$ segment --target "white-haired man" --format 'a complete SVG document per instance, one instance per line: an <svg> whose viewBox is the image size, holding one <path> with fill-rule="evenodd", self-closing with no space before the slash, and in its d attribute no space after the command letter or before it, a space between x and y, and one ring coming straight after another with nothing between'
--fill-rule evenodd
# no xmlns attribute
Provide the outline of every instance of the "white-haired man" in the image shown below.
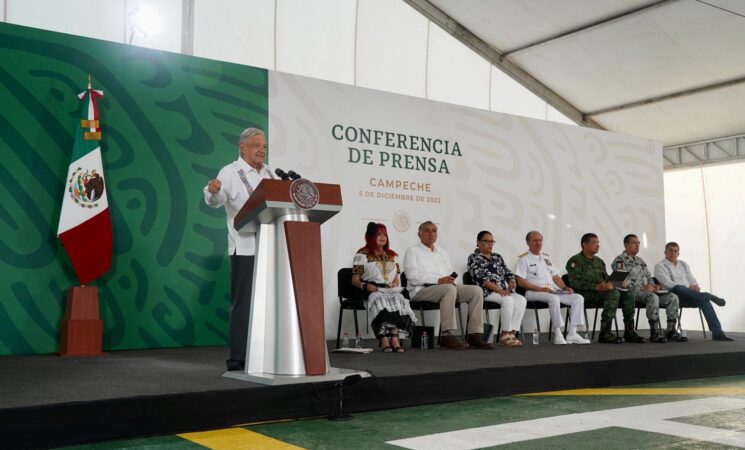
<svg viewBox="0 0 745 450"><path fill-rule="evenodd" d="M214 208L224 207L227 217L228 239L228 248L231 264L231 301L229 325L229 357L226 363L227 370L244 370L252 288L252 280L255 250L255 233L236 230L233 225L235 217L263 178L273 178L268 166L264 164L267 151L266 137L262 130L255 128L248 128L239 135L239 158L222 168L215 179L210 180L204 188L204 198L207 205Z"/></svg>

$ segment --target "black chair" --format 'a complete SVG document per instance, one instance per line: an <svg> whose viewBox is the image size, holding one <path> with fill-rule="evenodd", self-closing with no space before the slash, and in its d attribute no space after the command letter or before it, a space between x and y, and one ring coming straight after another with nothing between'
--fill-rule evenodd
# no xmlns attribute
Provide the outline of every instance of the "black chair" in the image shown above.
<svg viewBox="0 0 745 450"><path fill-rule="evenodd" d="M483 309L486 316L486 323L490 325L490 316L489 312L492 310L500 310L502 306L498 303L489 301L483 301ZM476 285L472 278L470 272L466 271L463 275L463 285ZM498 337L501 332L501 317L499 314L497 317L498 324L498 328L495 336L495 341L498 340Z"/></svg>
<svg viewBox="0 0 745 450"><path fill-rule="evenodd" d="M703 333L704 339L707 339L707 332L706 325L705 323L703 314L700 308L696 306L686 306L680 305L678 319L681 326L682 328L682 322L680 322L684 308L694 308L698 309L699 314L702 327L702 331Z"/></svg>
<svg viewBox="0 0 745 450"><path fill-rule="evenodd" d="M589 309L595 309L594 316L593 325L590 337L590 340L594 340L596 328L599 309L603 307L599 306L588 306L585 302L585 312L584 310L586 326L590 327L589 326L587 311ZM562 275L562 280L567 287L571 287L569 281L568 274ZM615 329L617 336L619 333L617 318L614 316L613 320L614 320Z"/></svg>
<svg viewBox="0 0 745 450"><path fill-rule="evenodd" d="M336 349L340 348L340 342L343 314L345 310L353 310L355 329L355 338L359 333L357 310L366 310L366 305L363 296L363 292L352 285L352 268L341 268L337 274L337 288L340 306L337 334Z"/></svg>
<svg viewBox="0 0 745 450"><path fill-rule="evenodd" d="M405 274L403 271L400 275L401 286L403 287L403 296L409 300L412 310L418 309L422 320L422 326L426 326L425 311L438 311L439 313L440 307L439 302L411 300L407 288L407 279ZM465 330L463 329L463 325L461 313L458 302L456 302L455 308L458 314L459 324L463 332L463 336L465 336ZM437 338L439 343L441 336L441 323Z"/></svg>

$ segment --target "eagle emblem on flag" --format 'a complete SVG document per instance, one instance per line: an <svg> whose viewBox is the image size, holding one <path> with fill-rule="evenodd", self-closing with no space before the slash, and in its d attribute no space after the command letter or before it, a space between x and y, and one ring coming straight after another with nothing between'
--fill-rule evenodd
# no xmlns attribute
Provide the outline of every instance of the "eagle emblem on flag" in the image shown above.
<svg viewBox="0 0 745 450"><path fill-rule="evenodd" d="M68 181L68 193L76 204L84 208L93 208L99 206L98 200L103 196L105 187L103 175L98 173L96 169L91 169L78 167L72 174Z"/></svg>

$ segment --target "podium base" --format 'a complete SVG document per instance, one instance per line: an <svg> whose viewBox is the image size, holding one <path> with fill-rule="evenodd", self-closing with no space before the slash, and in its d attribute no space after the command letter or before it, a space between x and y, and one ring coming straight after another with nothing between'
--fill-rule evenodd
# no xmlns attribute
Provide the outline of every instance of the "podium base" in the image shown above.
<svg viewBox="0 0 745 450"><path fill-rule="evenodd" d="M57 354L62 357L102 356L106 354L102 350L102 339L103 323L99 318L99 310L97 288L89 286L72 286L67 291L65 312L59 326L59 346Z"/></svg>
<svg viewBox="0 0 745 450"><path fill-rule="evenodd" d="M342 380L351 375L358 374L364 378L372 376L367 372L348 369L331 367L328 373L321 375L315 375L311 376L303 375L281 375L266 373L247 373L240 371L228 371L223 374L223 377L267 385L284 385Z"/></svg>

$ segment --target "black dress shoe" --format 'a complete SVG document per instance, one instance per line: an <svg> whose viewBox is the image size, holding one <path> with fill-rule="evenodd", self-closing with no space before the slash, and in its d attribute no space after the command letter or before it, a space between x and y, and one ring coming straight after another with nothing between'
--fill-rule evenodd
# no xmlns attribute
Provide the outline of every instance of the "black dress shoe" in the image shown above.
<svg viewBox="0 0 745 450"><path fill-rule="evenodd" d="M718 333L713 333L712 336L712 340L721 341L734 341L735 339L728 337L724 332L720 332Z"/></svg>
<svg viewBox="0 0 745 450"><path fill-rule="evenodd" d="M235 360L230 359L226 361L226 367L228 371L241 371L245 369L245 361Z"/></svg>
<svg viewBox="0 0 745 450"><path fill-rule="evenodd" d="M710 300L714 303L721 307L725 306L727 304L726 303L725 299L718 297L712 294L710 294Z"/></svg>

